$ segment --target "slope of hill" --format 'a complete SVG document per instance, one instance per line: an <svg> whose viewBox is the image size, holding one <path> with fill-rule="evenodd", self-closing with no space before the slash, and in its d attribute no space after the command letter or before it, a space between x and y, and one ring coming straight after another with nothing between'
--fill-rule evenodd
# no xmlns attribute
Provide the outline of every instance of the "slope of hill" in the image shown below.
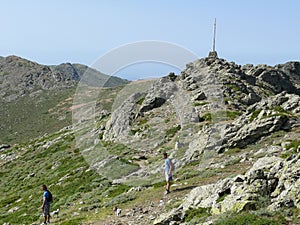
<svg viewBox="0 0 300 225"><path fill-rule="evenodd" d="M73 121L73 126L11 147L1 145L0 156L1 174L0 191L7 194L0 197L0 223L23 224L37 224L41 221L39 208L40 202L39 190L42 182L48 184L54 195L53 210L59 208L61 213L60 218L53 218L53 222L59 224L241 224L249 223L254 224L299 224L300 200L299 157L300 111L299 80L299 62L291 62L273 67L265 65L254 66L250 65L240 66L221 59L203 58L187 65L186 69L177 76L171 72L167 77L146 82L132 83L123 87L103 89L96 104L95 117L84 118L79 116L91 111L85 97L80 105L80 98L73 107L73 116L80 118ZM170 194L164 195L163 161L161 156L164 151L168 152L175 165L174 180ZM115 216L112 208L117 206L122 209L121 217ZM96 89L92 87L86 91L78 93L81 97Z"/></svg>
<svg viewBox="0 0 300 225"><path fill-rule="evenodd" d="M128 81L115 77L110 77L99 72L84 65L66 63L55 66L51 66L41 65L16 56L0 57L0 102L1 106L0 111L0 143L4 143L8 144L21 142L29 138L37 137L47 133L54 132L66 126L71 124L71 108L74 94L78 83L83 76L85 79L97 81L90 85L96 84L100 87L111 87L123 85L128 83Z"/></svg>

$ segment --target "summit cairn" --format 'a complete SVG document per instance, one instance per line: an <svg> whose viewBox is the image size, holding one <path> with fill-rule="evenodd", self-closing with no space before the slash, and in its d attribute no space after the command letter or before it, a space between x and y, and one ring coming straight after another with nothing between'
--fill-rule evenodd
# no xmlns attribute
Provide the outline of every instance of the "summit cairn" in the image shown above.
<svg viewBox="0 0 300 225"><path fill-rule="evenodd" d="M215 46L216 32L216 18L215 18L214 22L214 26L213 41L213 48L211 52L210 50L208 57L211 58L218 58L217 51L216 53Z"/></svg>

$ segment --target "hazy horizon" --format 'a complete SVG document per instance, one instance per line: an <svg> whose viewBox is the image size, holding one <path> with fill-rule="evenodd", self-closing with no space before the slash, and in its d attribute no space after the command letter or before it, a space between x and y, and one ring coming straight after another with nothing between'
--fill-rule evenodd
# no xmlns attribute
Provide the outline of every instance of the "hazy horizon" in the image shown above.
<svg viewBox="0 0 300 225"><path fill-rule="evenodd" d="M299 61L300 46L297 41L300 34L298 27L300 2L295 0L281 1L277 0L255 1L246 2L237 0L223 1L186 1L182 2L160 1L143 2L135 0L129 2L124 0L114 1L101 1L91 0L86 2L66 0L43 1L33 0L24 1L13 0L9 1L1 1L0 16L2 23L2 34L0 38L0 56L16 55L46 65L55 65L66 62L90 65L103 55L115 48L130 43L147 40L155 40L177 44L193 52L200 58L207 56L212 47L213 20L217 17L217 27L216 50L221 58L241 64L265 64L272 65L284 63L288 61ZM173 68L159 65L145 65L144 69L139 65L123 71L122 78L137 79L150 76L152 74L164 74Z"/></svg>

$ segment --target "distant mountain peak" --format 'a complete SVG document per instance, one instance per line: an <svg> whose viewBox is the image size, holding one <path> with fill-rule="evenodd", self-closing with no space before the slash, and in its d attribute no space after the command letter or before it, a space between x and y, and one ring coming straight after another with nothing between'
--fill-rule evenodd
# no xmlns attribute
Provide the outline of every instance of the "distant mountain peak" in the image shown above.
<svg viewBox="0 0 300 225"><path fill-rule="evenodd" d="M10 102L26 94L28 94L42 90L54 90L69 87L73 87L78 84L81 78L85 75L92 77L95 81L100 80L103 86L116 86L128 83L128 81L115 77L111 77L87 66L79 64L63 63L59 65L50 66L44 65L13 55L0 58L0 96L1 100ZM104 79L105 83L102 83ZM93 86L93 83L89 84Z"/></svg>

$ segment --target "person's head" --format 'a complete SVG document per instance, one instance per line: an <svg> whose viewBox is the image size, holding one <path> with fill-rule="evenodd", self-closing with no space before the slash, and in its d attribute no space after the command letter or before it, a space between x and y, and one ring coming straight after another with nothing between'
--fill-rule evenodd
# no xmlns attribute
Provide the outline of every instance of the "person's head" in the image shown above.
<svg viewBox="0 0 300 225"><path fill-rule="evenodd" d="M163 157L165 160L168 156L166 152L163 153Z"/></svg>
<svg viewBox="0 0 300 225"><path fill-rule="evenodd" d="M47 187L44 183L41 187L43 191L44 189L44 191L47 190Z"/></svg>

